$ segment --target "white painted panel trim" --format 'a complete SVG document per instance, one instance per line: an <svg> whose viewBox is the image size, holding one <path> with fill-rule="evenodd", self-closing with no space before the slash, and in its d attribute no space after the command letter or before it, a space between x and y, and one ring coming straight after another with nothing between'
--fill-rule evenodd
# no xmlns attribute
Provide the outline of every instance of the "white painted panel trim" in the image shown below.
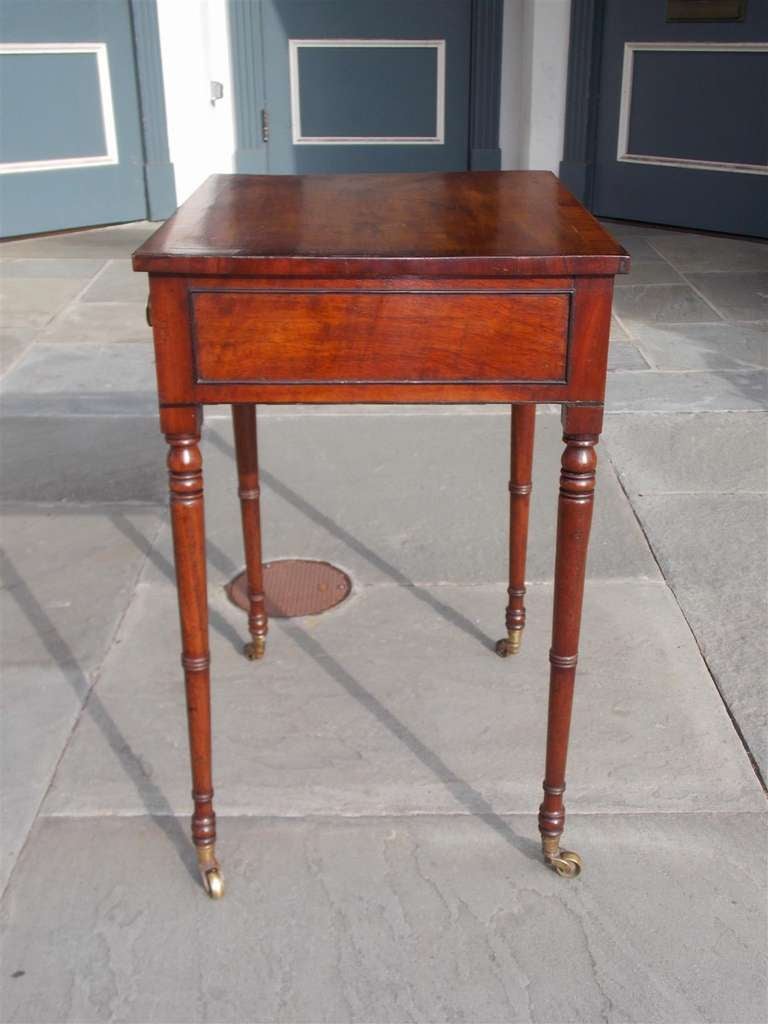
<svg viewBox="0 0 768 1024"><path fill-rule="evenodd" d="M0 54L62 54L91 53L96 55L106 153L81 157L0 163L0 174L21 173L118 164L119 158L114 109L111 86L107 44L102 42L76 42L70 43L53 42L49 43L10 43L0 44Z"/></svg>
<svg viewBox="0 0 768 1024"><path fill-rule="evenodd" d="M289 68L292 130L293 145L443 145L445 137L445 40L387 39L289 39ZM298 50L303 47L310 48L436 48L436 134L431 136L303 136L301 126Z"/></svg>
<svg viewBox="0 0 768 1024"><path fill-rule="evenodd" d="M737 173L768 175L768 165L734 163L659 156L650 154L629 153L629 130L634 72L634 53L638 51L707 52L768 52L768 43L746 43L695 42L686 43L670 42L626 42L624 48L617 150L617 161L659 166L680 167L695 170L712 170Z"/></svg>

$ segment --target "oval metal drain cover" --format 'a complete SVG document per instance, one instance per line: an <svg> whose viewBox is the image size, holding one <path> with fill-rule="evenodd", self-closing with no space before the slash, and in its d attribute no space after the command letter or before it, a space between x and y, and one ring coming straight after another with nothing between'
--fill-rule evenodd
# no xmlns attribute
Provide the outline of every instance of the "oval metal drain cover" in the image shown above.
<svg viewBox="0 0 768 1024"><path fill-rule="evenodd" d="M263 565L266 611L269 618L288 618L319 614L336 606L348 596L351 590L351 580L343 571L327 562L299 559L285 559L267 563ZM226 590L231 601L243 610L248 611L246 572L242 572L228 584Z"/></svg>

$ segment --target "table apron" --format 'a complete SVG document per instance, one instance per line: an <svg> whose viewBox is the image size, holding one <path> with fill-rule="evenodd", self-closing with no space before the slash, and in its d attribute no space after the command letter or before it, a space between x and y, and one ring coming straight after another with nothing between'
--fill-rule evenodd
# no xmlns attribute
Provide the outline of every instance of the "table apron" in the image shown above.
<svg viewBox="0 0 768 1024"><path fill-rule="evenodd" d="M414 383L539 381L566 382L571 292L542 294L447 292L332 292L271 290L227 291L218 290L191 292L190 311L196 382L300 384L323 383Z"/></svg>
<svg viewBox="0 0 768 1024"><path fill-rule="evenodd" d="M407 281L323 284L268 281L243 283L217 279L190 279L155 275L151 280L151 298L161 405L254 402L261 404L306 403L419 403L602 402L613 278L580 278L540 282L494 280L468 288L464 282Z"/></svg>

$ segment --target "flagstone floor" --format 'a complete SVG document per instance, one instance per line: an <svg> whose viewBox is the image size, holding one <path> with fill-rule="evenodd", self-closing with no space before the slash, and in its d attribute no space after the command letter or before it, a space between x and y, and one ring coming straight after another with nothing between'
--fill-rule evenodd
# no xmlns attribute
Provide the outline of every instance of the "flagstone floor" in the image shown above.
<svg viewBox="0 0 768 1024"><path fill-rule="evenodd" d="M766 1020L765 794L756 770L768 771L766 676L768 245L623 223L610 226L634 256L631 274L617 281L610 374L570 757L567 838L586 863L579 880L560 880L540 862L535 820L542 769L559 432L554 409L539 410L529 565L529 624L520 656L503 662L492 654L504 616L508 409L273 408L260 410L265 558L300 556L332 560L353 578L353 597L323 617L272 623L266 660L249 664L239 653L246 623L222 587L242 566L231 432L224 410L206 410L205 456L219 846L228 895L214 904L200 892L188 839L189 783L162 439L156 422L150 333L144 321L146 281L130 271L129 255L153 227L135 224L4 243L0 248L2 387L2 869L4 942L0 1005L6 1022L537 1022L745 1022Z"/></svg>

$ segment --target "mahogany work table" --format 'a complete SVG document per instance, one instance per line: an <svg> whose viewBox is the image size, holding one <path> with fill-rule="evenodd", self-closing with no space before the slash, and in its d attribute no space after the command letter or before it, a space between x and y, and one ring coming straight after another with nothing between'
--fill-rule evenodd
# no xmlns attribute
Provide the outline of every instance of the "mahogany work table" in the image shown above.
<svg viewBox="0 0 768 1024"><path fill-rule="evenodd" d="M525 564L536 402L562 406L564 448L560 480L544 797L538 814L544 859L562 876L579 874L580 857L559 847L564 825L565 770L596 466L595 446L601 430L614 274L628 271L629 256L550 173L523 171L331 176L213 175L133 256L133 269L149 273L161 426L167 440L170 494L193 783L192 834L206 891L215 899L224 888L216 856L211 759L208 623L200 434L203 404L232 404L249 599L247 657L263 657L268 626L263 594L256 423L256 403L503 403L511 405L510 543L507 635L495 648L501 657L517 653L525 621Z"/></svg>

